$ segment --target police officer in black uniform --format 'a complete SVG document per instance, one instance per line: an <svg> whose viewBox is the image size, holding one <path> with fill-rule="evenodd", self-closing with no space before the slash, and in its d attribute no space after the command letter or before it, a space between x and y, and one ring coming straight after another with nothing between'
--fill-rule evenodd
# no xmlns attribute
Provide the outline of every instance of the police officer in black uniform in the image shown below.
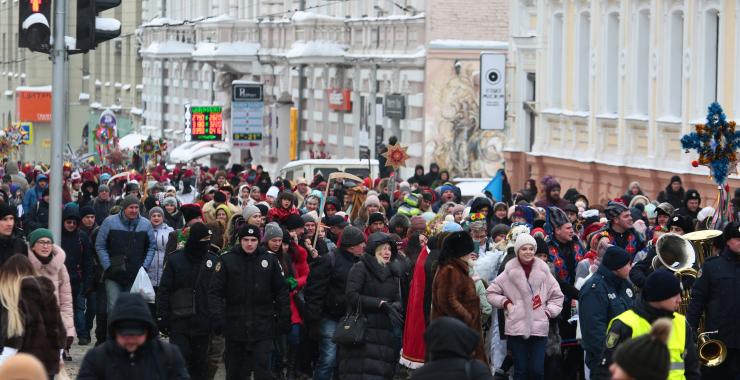
<svg viewBox="0 0 740 380"><path fill-rule="evenodd" d="M211 239L212 233L204 223L197 223L191 226L189 235L184 247L172 253L166 262L158 290L156 302L158 327L162 333L170 336L170 342L178 346L186 361L191 380L207 379L207 359L209 336L211 329L209 317L208 289L219 257L211 251Z"/></svg>
<svg viewBox="0 0 740 380"><path fill-rule="evenodd" d="M209 306L212 313L213 333L218 334L223 333L226 339L225 357L226 380L248 379L253 371L255 380L272 379L269 362L276 331L286 333L291 329L290 318L289 293L277 257L259 246L260 232L258 227L251 225L244 225L237 231L237 243L232 250L222 255L216 264L209 291Z"/></svg>

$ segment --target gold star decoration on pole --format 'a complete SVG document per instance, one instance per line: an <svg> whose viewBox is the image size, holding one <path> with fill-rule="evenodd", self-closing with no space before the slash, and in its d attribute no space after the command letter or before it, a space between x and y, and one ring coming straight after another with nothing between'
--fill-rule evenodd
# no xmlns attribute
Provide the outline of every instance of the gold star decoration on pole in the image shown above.
<svg viewBox="0 0 740 380"><path fill-rule="evenodd" d="M398 144L394 145L389 145L387 151L381 155L386 159L386 166L391 167L395 170L406 165L406 161L410 158L407 152L408 147L401 146L402 145Z"/></svg>

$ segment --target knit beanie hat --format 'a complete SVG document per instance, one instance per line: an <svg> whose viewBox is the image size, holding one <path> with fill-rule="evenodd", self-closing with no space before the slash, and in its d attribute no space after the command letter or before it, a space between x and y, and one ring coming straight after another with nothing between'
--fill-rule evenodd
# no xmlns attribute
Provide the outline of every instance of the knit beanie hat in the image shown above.
<svg viewBox="0 0 740 380"><path fill-rule="evenodd" d="M367 206L373 205L377 207L380 207L380 201L377 195L368 195L364 203L364 207L369 207Z"/></svg>
<svg viewBox="0 0 740 380"><path fill-rule="evenodd" d="M110 187L105 184L100 184L98 188L98 193L103 192L110 192Z"/></svg>
<svg viewBox="0 0 740 380"><path fill-rule="evenodd" d="M651 302L663 301L676 295L681 292L680 283L676 276L671 272L665 269L659 269L650 274L646 279L643 289L643 296L646 301Z"/></svg>
<svg viewBox="0 0 740 380"><path fill-rule="evenodd" d="M614 354L614 362L629 375L633 378L643 380L663 380L668 378L671 363L667 342L671 332L672 324L670 320L666 318L661 318L653 322L651 330L649 334L639 336L623 343L619 346Z"/></svg>
<svg viewBox="0 0 740 380"><path fill-rule="evenodd" d="M266 194L266 196L274 198L277 198L280 190L279 189L279 188L275 186L271 186L268 190Z"/></svg>
<svg viewBox="0 0 740 380"><path fill-rule="evenodd" d="M445 261L446 259L459 258L469 254L475 250L475 247L472 239L468 232L462 231L454 232L446 237L443 242L440 254L440 261Z"/></svg>
<svg viewBox="0 0 740 380"><path fill-rule="evenodd" d="M374 212L376 213L373 213L369 216L367 224L368 226L376 222L381 222L385 223L385 217L382 213L378 212Z"/></svg>
<svg viewBox="0 0 740 380"><path fill-rule="evenodd" d="M49 378L43 365L35 356L24 353L19 353L9 358L0 368L0 379L13 380L45 380Z"/></svg>
<svg viewBox="0 0 740 380"><path fill-rule="evenodd" d="M262 216L266 217L268 213L270 206L263 202L261 202L255 205L259 210Z"/></svg>
<svg viewBox="0 0 740 380"><path fill-rule="evenodd" d="M43 238L47 238L54 242L53 234L50 230L43 228L38 228L29 234L28 238L30 246L33 246L39 239Z"/></svg>
<svg viewBox="0 0 740 380"><path fill-rule="evenodd" d="M190 245L193 243L201 241L204 238L212 235L211 230L204 223L199 222L190 226L187 243Z"/></svg>
<svg viewBox="0 0 740 380"><path fill-rule="evenodd" d="M409 228L411 224L409 219L407 216L400 214L396 213L393 217L392 216L389 222L389 227L393 230L398 227L403 228Z"/></svg>
<svg viewBox="0 0 740 380"><path fill-rule="evenodd" d="M202 211L200 205L196 204L185 204L180 207L180 209L186 224L192 220L198 218L202 217Z"/></svg>
<svg viewBox="0 0 740 380"><path fill-rule="evenodd" d="M610 246L606 251L602 259L602 265L608 269L612 271L618 270L626 265L630 262L630 256L628 252L622 248L618 246ZM593 250L597 247L592 247Z"/></svg>
<svg viewBox="0 0 740 380"><path fill-rule="evenodd" d="M250 217L257 214L261 214L260 209L254 205L249 205L244 208L242 214L245 220L249 220Z"/></svg>
<svg viewBox="0 0 740 380"><path fill-rule="evenodd" d="M537 246L537 242L534 237L528 234L520 234L516 239L514 246L514 250L517 255L520 249L521 248L526 245L532 245L536 250Z"/></svg>
<svg viewBox="0 0 740 380"><path fill-rule="evenodd" d="M503 223L501 223L496 225L491 229L490 238L494 238L499 235L504 235L504 236L509 233L510 228L509 226Z"/></svg>
<svg viewBox="0 0 740 380"><path fill-rule="evenodd" d="M215 203L224 203L227 201L226 196L226 194L220 191L216 191L214 195L213 199Z"/></svg>
<svg viewBox="0 0 740 380"><path fill-rule="evenodd" d="M0 219L2 219L10 215L16 217L16 210L12 207L4 202L0 202Z"/></svg>
<svg viewBox="0 0 740 380"><path fill-rule="evenodd" d="M304 222L304 226L307 223L318 223L319 217L318 219L318 215L315 211L311 211L311 212L306 213L301 216Z"/></svg>
<svg viewBox="0 0 740 380"><path fill-rule="evenodd" d="M148 215L151 218L153 214L159 214L164 216L164 212L162 208L160 207L154 207L149 210Z"/></svg>
<svg viewBox="0 0 740 380"><path fill-rule="evenodd" d="M89 215L95 215L95 211L93 207L88 205L87 205L79 208L79 216L82 218Z"/></svg>
<svg viewBox="0 0 740 380"><path fill-rule="evenodd" d="M426 220L421 216L413 216L410 220L410 228L415 231L424 231L426 228Z"/></svg>
<svg viewBox="0 0 740 380"><path fill-rule="evenodd" d="M271 222L266 225L265 224L264 235L261 242L267 242L272 239L280 237L281 239L283 236L283 231L279 225L279 224L275 222Z"/></svg>
<svg viewBox="0 0 740 380"><path fill-rule="evenodd" d="M680 228L684 234L694 232L694 224L693 220L690 216L684 215L679 215L677 214L670 219L668 223L668 227L669 229L674 226Z"/></svg>
<svg viewBox="0 0 740 380"><path fill-rule="evenodd" d="M344 230L341 236L340 241L340 248L346 248L355 246L365 242L365 236L363 232L359 229L353 226L347 226Z"/></svg>
<svg viewBox="0 0 740 380"><path fill-rule="evenodd" d="M121 203L121 208L124 210L130 206L133 205L139 205L139 199L134 195L126 195L128 196L124 197Z"/></svg>
<svg viewBox="0 0 740 380"><path fill-rule="evenodd" d="M285 220L284 224L286 228L286 229L291 230L298 229L304 227L305 224L303 220L299 215L295 214L290 214Z"/></svg>
<svg viewBox="0 0 740 380"><path fill-rule="evenodd" d="M442 226L442 232L451 233L463 231L463 228L457 223L453 221L445 221Z"/></svg>
<svg viewBox="0 0 740 380"><path fill-rule="evenodd" d="M177 199L173 197L166 197L163 201L163 206L171 205L176 207L177 205Z"/></svg>

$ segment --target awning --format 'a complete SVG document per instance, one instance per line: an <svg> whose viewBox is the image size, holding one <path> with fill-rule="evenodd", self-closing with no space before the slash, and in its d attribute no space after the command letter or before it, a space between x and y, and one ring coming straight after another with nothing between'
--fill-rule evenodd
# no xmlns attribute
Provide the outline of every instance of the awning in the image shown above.
<svg viewBox="0 0 740 380"><path fill-rule="evenodd" d="M131 133L119 139L119 148L122 150L131 150L135 148L141 144L141 142L147 139L147 136L142 135L137 133Z"/></svg>
<svg viewBox="0 0 740 380"><path fill-rule="evenodd" d="M221 142L190 142L180 145L169 153L169 161L174 163L183 162L187 162L215 154L221 154L219 153L230 154L230 150L228 144Z"/></svg>

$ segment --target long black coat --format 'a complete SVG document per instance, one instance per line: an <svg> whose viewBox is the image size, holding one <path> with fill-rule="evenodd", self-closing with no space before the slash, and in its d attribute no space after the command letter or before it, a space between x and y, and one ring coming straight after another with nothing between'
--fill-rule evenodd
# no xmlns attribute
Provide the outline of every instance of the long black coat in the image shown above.
<svg viewBox="0 0 740 380"><path fill-rule="evenodd" d="M333 251L316 259L311 265L304 293L306 303L304 319L308 324L315 323L324 318L339 320L345 313L347 306L345 295L346 287L349 271L359 259L342 248L338 248Z"/></svg>
<svg viewBox="0 0 740 380"><path fill-rule="evenodd" d="M168 257L157 292L156 302L157 318L162 320L164 324L169 327L170 332L185 334L191 336L207 336L211 331L210 314L208 300L208 293L210 282L219 257L210 252L188 252L186 249L176 251ZM192 290L194 305L195 315L188 317L177 317L173 315L173 310L178 307L178 300L172 299L176 291L186 291L186 289Z"/></svg>
<svg viewBox="0 0 740 380"><path fill-rule="evenodd" d="M214 268L214 274L210 282L208 304L211 311L212 325L217 333L222 329L225 337L230 340L246 342L253 342L275 338L277 328L286 333L290 328L290 310L288 289L277 258L260 246L252 255L245 253L238 244L233 250L222 255Z"/></svg>
<svg viewBox="0 0 740 380"><path fill-rule="evenodd" d="M402 312L399 284L401 271L398 261L394 260L390 264L383 266L378 262L374 255L375 246L383 242L373 242L372 234L365 254L350 270L347 283L347 300L348 308L354 308L360 303L363 315L367 318L364 344L355 346L340 346L339 378L344 380L359 379L391 379L398 361L399 353L391 322L387 314L379 308L381 300L389 302L397 311ZM391 244L394 250L396 244Z"/></svg>

